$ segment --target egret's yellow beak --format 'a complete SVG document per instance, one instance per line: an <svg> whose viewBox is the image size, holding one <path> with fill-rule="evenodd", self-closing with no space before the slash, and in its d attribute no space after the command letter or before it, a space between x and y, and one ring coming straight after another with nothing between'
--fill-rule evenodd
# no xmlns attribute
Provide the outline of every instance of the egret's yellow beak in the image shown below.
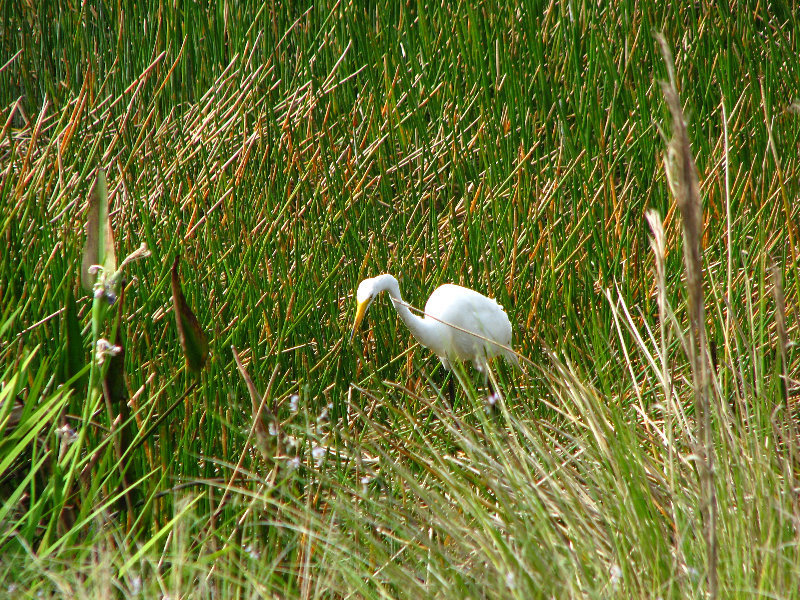
<svg viewBox="0 0 800 600"><path fill-rule="evenodd" d="M368 298L358 304L355 318L353 326L351 333L350 340L352 340L360 325L366 313L368 307L370 303L370 299Z"/></svg>

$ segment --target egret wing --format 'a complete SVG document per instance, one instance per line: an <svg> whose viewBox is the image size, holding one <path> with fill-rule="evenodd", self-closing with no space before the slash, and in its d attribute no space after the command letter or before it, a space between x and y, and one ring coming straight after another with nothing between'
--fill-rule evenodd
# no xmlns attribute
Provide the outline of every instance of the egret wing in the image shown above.
<svg viewBox="0 0 800 600"><path fill-rule="evenodd" d="M484 360L499 355L509 355L503 347L510 347L512 334L511 324L504 310L496 301L470 289L451 284L446 284L436 289L427 302L425 309L426 315L442 322L442 335L447 341L445 350L448 358L473 361L479 367Z"/></svg>

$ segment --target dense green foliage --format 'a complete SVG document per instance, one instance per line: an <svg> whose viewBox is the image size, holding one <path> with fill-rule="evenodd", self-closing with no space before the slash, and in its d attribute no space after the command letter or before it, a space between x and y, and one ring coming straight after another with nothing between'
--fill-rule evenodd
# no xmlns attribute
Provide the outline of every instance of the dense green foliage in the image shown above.
<svg viewBox="0 0 800 600"><path fill-rule="evenodd" d="M0 591L89 598L113 594L182 597L702 597L708 569L717 570L723 597L800 597L797 368L798 268L800 198L800 68L795 10L782 4L622 3L317 3L63 2L0 2L0 364ZM414 342L385 299L371 307L364 333L348 344L357 281L387 270L399 277L406 299L419 308L437 284L453 281L496 297L512 317L516 349L530 360L524 373L498 367L504 399L498 415L484 414L482 382L466 370L452 411L439 394L445 375L433 356ZM704 204L703 237L707 326L711 349L719 560L709 562L701 532L683 268L681 226L661 160L672 125L658 83L668 75L652 33L661 31L672 47ZM89 196L99 165L105 169L118 264L144 242L152 255L123 267L128 286L102 318L79 283ZM180 254L182 292L209 339L210 355L200 375L187 371L172 310L171 265ZM660 320L646 209L657 209L665 222L667 319ZM237 347L273 421L265 428L230 348ZM98 366L91 345L100 336L125 345L123 358ZM122 409L92 385L111 372L115 379Z"/></svg>

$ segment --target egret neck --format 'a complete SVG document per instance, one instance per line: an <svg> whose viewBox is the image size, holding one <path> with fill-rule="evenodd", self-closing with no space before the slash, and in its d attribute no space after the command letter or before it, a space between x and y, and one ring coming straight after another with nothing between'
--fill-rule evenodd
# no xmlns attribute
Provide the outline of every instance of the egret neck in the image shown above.
<svg viewBox="0 0 800 600"><path fill-rule="evenodd" d="M431 349L435 351L437 349L436 336L436 324L430 319L420 317L412 313L405 302L403 301L397 279L392 274L384 274L375 278L375 290L376 294L382 291L387 291L391 299L397 313L409 329L417 341L423 346Z"/></svg>

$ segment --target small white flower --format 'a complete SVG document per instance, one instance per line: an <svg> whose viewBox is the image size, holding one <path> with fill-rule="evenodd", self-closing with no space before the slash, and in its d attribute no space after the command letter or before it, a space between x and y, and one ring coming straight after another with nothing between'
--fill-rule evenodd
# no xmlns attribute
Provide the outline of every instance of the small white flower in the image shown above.
<svg viewBox="0 0 800 600"><path fill-rule="evenodd" d="M277 424L273 421L272 420L269 424L268 430L270 435L274 437L278 435L278 428Z"/></svg>
<svg viewBox="0 0 800 600"><path fill-rule="evenodd" d="M244 549L247 554L253 559L255 560L259 559L261 555L259 550L252 545L253 544L248 544Z"/></svg>
<svg viewBox="0 0 800 600"><path fill-rule="evenodd" d="M621 568L615 564L610 567L610 582L611 586L616 588L622 580L623 574Z"/></svg>
<svg viewBox="0 0 800 600"><path fill-rule="evenodd" d="M327 448L319 446L315 446L312 450L311 454L316 466L319 467L322 463L327 452Z"/></svg>
<svg viewBox="0 0 800 600"><path fill-rule="evenodd" d="M142 580L141 576L137 575L131 578L131 594L137 595L141 592L142 586Z"/></svg>
<svg viewBox="0 0 800 600"><path fill-rule="evenodd" d="M497 403L500 398L499 394L493 393L487 397L487 401L484 405L484 410L486 414L491 414L495 411Z"/></svg>
<svg viewBox="0 0 800 600"><path fill-rule="evenodd" d="M514 589L515 587L515 577L513 573L509 571L506 575L505 580L506 586L510 589Z"/></svg>
<svg viewBox="0 0 800 600"><path fill-rule="evenodd" d="M293 394L290 398L290 410L293 412L297 412L299 408L299 400L300 398L298 394Z"/></svg>
<svg viewBox="0 0 800 600"><path fill-rule="evenodd" d="M299 469L300 465L300 460L299 456L294 456L289 462L289 468L293 470Z"/></svg>
<svg viewBox="0 0 800 600"><path fill-rule="evenodd" d="M123 350L120 346L111 344L107 339L99 338L96 344L96 359L98 364L102 365L107 357L116 356Z"/></svg>
<svg viewBox="0 0 800 600"><path fill-rule="evenodd" d="M56 429L55 432L56 436L62 439L67 445L71 444L76 441L78 436L74 429L73 430L66 422L64 425Z"/></svg>

